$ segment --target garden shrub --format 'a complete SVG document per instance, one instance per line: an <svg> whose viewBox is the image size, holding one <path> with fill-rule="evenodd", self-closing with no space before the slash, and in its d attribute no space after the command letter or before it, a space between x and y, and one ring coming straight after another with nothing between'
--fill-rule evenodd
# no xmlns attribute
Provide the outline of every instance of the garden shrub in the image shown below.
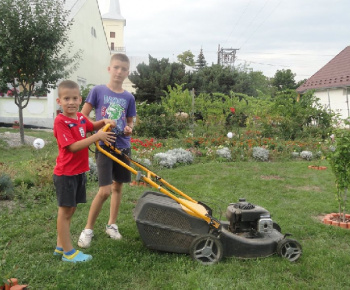
<svg viewBox="0 0 350 290"><path fill-rule="evenodd" d="M177 148L177 149L168 150L167 152L163 153L158 153L154 155L154 159L158 162L160 166L165 167L172 168L176 163L189 164L193 162L193 157L192 153L188 151L181 148Z"/></svg>
<svg viewBox="0 0 350 290"><path fill-rule="evenodd" d="M135 127L133 132L134 136L144 137L165 138L169 138L173 137L176 138L180 136L182 132L189 129L189 120L176 118L173 114L166 111L164 107L160 104L154 103L150 104L144 103L140 103L137 108L138 119Z"/></svg>
<svg viewBox="0 0 350 290"><path fill-rule="evenodd" d="M151 160L147 158L134 158L133 160L137 162L146 167L150 167L152 164Z"/></svg>
<svg viewBox="0 0 350 290"><path fill-rule="evenodd" d="M287 140L296 140L297 138L314 137L320 137L325 138L332 128L332 118L334 114L327 111L318 103L318 99L314 96L312 91L305 94L303 94L299 99L297 93L293 90L287 90L277 93L273 100L273 104L269 109L265 116L260 121L263 136L279 136Z"/></svg>
<svg viewBox="0 0 350 290"><path fill-rule="evenodd" d="M294 150L291 154L292 158L298 158L300 155L300 153L295 151Z"/></svg>
<svg viewBox="0 0 350 290"><path fill-rule="evenodd" d="M216 150L216 154L220 157L227 159L231 159L232 158L231 153L229 149L230 148L225 147L224 148L220 148Z"/></svg>
<svg viewBox="0 0 350 290"><path fill-rule="evenodd" d="M313 156L312 152L310 151L303 151L300 153L300 157L303 159L308 161L312 160Z"/></svg>
<svg viewBox="0 0 350 290"><path fill-rule="evenodd" d="M171 168L176 164L176 157L166 153L157 153L156 155L155 153L154 159L158 162L160 166L164 167Z"/></svg>
<svg viewBox="0 0 350 290"><path fill-rule="evenodd" d="M8 175L4 174L1 174L0 177L0 200L9 200L13 199L14 193L14 187L13 183L11 179Z"/></svg>
<svg viewBox="0 0 350 290"><path fill-rule="evenodd" d="M269 159L269 151L266 149L262 147L253 147L252 154L253 158L257 161L268 161Z"/></svg>

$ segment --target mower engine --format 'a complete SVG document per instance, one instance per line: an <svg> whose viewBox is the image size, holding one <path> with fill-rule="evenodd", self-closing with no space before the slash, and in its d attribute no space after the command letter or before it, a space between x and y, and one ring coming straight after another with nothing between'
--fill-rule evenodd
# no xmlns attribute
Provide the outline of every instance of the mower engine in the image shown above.
<svg viewBox="0 0 350 290"><path fill-rule="evenodd" d="M228 230L233 233L237 234L242 233L252 233L250 234L259 233L269 233L273 231L273 222L268 211L262 207L258 206L252 204L247 202L244 198L240 198L238 203L232 203L228 206L226 214L227 220L229 221L229 225Z"/></svg>

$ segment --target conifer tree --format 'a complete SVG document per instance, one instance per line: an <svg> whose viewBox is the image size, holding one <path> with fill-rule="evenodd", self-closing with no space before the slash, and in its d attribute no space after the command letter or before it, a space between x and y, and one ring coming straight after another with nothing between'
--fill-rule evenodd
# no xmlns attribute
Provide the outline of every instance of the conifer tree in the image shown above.
<svg viewBox="0 0 350 290"><path fill-rule="evenodd" d="M207 66L207 62L206 61L203 53L203 49L201 48L200 52L197 59L195 63L195 67L197 71Z"/></svg>

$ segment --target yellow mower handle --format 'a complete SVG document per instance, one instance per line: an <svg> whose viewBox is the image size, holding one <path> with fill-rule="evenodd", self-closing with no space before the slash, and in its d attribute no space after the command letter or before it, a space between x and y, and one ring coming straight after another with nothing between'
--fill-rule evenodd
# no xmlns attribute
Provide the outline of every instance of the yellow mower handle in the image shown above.
<svg viewBox="0 0 350 290"><path fill-rule="evenodd" d="M96 141L96 146L99 151L128 170L132 173L139 177L144 181L164 194L168 196L179 203L187 213L202 219L212 226L217 229L221 226L220 222L209 215L206 208L195 200L190 197L175 187L170 184L150 170L144 166L133 160L124 154L128 159L132 163L139 168L146 172L146 175L140 175L138 171L114 156L110 153L105 150L100 146L99 141ZM155 179L163 184L168 188L176 192L180 195L186 199L179 198L152 180L151 178L155 178ZM124 155L121 151L110 144L108 142L104 142L105 145L120 155ZM102 130L105 132L111 131L110 124L106 124Z"/></svg>

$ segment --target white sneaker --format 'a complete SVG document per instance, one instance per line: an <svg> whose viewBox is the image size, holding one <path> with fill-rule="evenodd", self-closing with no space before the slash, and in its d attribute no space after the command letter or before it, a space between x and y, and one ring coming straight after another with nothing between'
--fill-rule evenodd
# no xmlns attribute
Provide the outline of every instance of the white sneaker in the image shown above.
<svg viewBox="0 0 350 290"><path fill-rule="evenodd" d="M122 239L122 237L118 229L118 226L116 224L113 224L109 226L108 224L106 227L106 233L113 239L118 240Z"/></svg>
<svg viewBox="0 0 350 290"><path fill-rule="evenodd" d="M94 230L88 229L84 229L81 233L81 234L78 241L78 246L82 248L89 248L91 243L92 237L94 236L93 231Z"/></svg>

